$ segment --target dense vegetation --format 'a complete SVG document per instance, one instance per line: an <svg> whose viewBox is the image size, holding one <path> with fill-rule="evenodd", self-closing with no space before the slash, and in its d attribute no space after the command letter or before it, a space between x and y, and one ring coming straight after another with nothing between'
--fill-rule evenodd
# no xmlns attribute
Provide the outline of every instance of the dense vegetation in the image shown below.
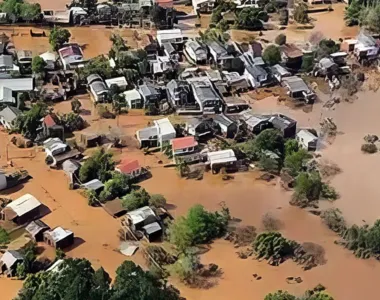
<svg viewBox="0 0 380 300"><path fill-rule="evenodd" d="M170 226L169 231L170 242L175 245L179 252L184 252L192 246L209 242L213 239L219 237L226 232L227 227L230 216L227 208L223 207L221 212L218 211L214 212L207 212L202 205L196 205L191 208L186 216L177 218L174 223Z"/></svg>
<svg viewBox="0 0 380 300"><path fill-rule="evenodd" d="M9 243L10 239L8 234L6 230L1 227L0 228L0 248L8 243Z"/></svg>
<svg viewBox="0 0 380 300"><path fill-rule="evenodd" d="M179 294L177 290L158 279L148 272L143 271L140 266L136 266L132 261L126 261L117 269L114 283L111 287L111 279L105 270L101 268L95 271L90 262L85 259L72 259L70 258L65 260L63 264L59 266L58 272L40 272L36 274L28 275L20 292L15 300L57 300L61 299L72 300L78 299L85 300L149 300L153 299L162 300L175 300L180 299Z"/></svg>
<svg viewBox="0 0 380 300"><path fill-rule="evenodd" d="M24 21L28 22L33 21L40 19L41 13L41 9L40 4L36 3L29 3L25 1L21 0L4 0L0 5L0 11L6 13L8 18L13 22Z"/></svg>
<svg viewBox="0 0 380 300"><path fill-rule="evenodd" d="M112 154L107 152L103 149L98 149L100 150L95 151L90 158L86 160L80 170L79 175L79 179L84 183L94 179L98 179L103 182L104 182L112 177L112 172L114 169L115 164L112 158Z"/></svg>
<svg viewBox="0 0 380 300"><path fill-rule="evenodd" d="M31 109L22 114L18 116L15 122L15 131L20 133L29 138L34 139L37 135L37 128L40 127L41 122L39 121L46 116L47 112L47 105L41 102L35 103L37 104L32 105Z"/></svg>
<svg viewBox="0 0 380 300"><path fill-rule="evenodd" d="M281 55L279 47L275 45L270 45L264 50L263 54L263 58L266 63L270 65L274 65L279 63L281 60Z"/></svg>
<svg viewBox="0 0 380 300"><path fill-rule="evenodd" d="M317 287L312 290L307 290L301 297L297 297L291 294L286 291L282 291L280 290L274 293L267 294L264 300L333 300L335 299L325 292L325 288L323 286L319 285Z"/></svg>
<svg viewBox="0 0 380 300"><path fill-rule="evenodd" d="M67 29L58 27L54 27L51 31L49 37L49 42L53 49L55 51L59 50L64 44L68 42L71 36L71 34Z"/></svg>

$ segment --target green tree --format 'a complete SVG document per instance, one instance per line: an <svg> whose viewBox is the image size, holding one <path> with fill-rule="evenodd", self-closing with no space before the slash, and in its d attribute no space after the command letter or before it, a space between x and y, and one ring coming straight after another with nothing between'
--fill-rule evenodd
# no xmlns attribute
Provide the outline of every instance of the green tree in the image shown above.
<svg viewBox="0 0 380 300"><path fill-rule="evenodd" d="M149 200L149 204L150 206L159 207L165 207L166 203L167 203L166 199L163 195L159 194L152 194Z"/></svg>
<svg viewBox="0 0 380 300"><path fill-rule="evenodd" d="M310 201L318 200L320 197L322 189L322 182L319 173L315 172L308 173L306 172L300 172L296 179L295 188L295 195L298 197L303 197Z"/></svg>
<svg viewBox="0 0 380 300"><path fill-rule="evenodd" d="M284 141L283 137L279 131L275 129L266 129L259 134L254 141L254 145L255 147L260 153L266 151L270 151L275 153L281 156L283 154L284 150Z"/></svg>
<svg viewBox="0 0 380 300"><path fill-rule="evenodd" d="M79 75L83 80L87 77L92 74L97 74L101 76L102 78L107 79L112 77L114 73L113 69L111 67L108 59L102 55L96 57L91 59L90 61L86 63L84 67L79 70Z"/></svg>
<svg viewBox="0 0 380 300"><path fill-rule="evenodd" d="M310 53L303 55L301 69L304 72L309 72L313 70L314 64L314 53Z"/></svg>
<svg viewBox="0 0 380 300"><path fill-rule="evenodd" d="M81 107L82 105L78 98L74 98L71 102L71 108L74 113L80 113Z"/></svg>
<svg viewBox="0 0 380 300"><path fill-rule="evenodd" d="M294 296L290 294L286 291L282 291L280 290L274 293L271 293L265 296L264 300L296 300L298 299Z"/></svg>
<svg viewBox="0 0 380 300"><path fill-rule="evenodd" d="M279 34L275 39L275 43L278 45L282 45L286 44L286 35L284 34Z"/></svg>
<svg viewBox="0 0 380 300"><path fill-rule="evenodd" d="M118 172L113 172L112 174L112 178L108 180L105 184L103 191L100 193L99 198L101 202L105 202L106 201L115 199L117 197L121 197L127 194L130 190L131 183L130 182L130 177L122 173Z"/></svg>
<svg viewBox="0 0 380 300"><path fill-rule="evenodd" d="M6 230L1 227L0 228L0 246L2 246L7 244L11 241L10 240L9 236Z"/></svg>
<svg viewBox="0 0 380 300"><path fill-rule="evenodd" d="M20 18L24 19L23 20L28 22L33 21L40 19L41 15L41 7L39 3L29 3L25 2L20 5Z"/></svg>
<svg viewBox="0 0 380 300"><path fill-rule="evenodd" d="M261 156L260 154L260 159L258 163L259 167L264 171L275 174L278 174L280 169L280 167L279 160L277 159L264 154L262 154Z"/></svg>
<svg viewBox="0 0 380 300"><path fill-rule="evenodd" d="M177 277L182 281L187 283L191 283L195 280L197 273L198 268L199 270L200 264L200 259L198 255L193 252L186 252L188 253L183 253L179 255L178 259L173 265L169 266L169 270L170 274Z"/></svg>
<svg viewBox="0 0 380 300"><path fill-rule="evenodd" d="M259 8L255 8L251 7L252 8L244 8L238 12L236 12L235 25L238 29L253 30L259 30L263 29L263 22L267 22L269 18L268 14L266 12Z"/></svg>
<svg viewBox="0 0 380 300"><path fill-rule="evenodd" d="M71 34L67 29L58 27L54 27L51 31L49 37L49 42L53 49L55 51L59 50L64 44L68 42L71 36Z"/></svg>
<svg viewBox="0 0 380 300"><path fill-rule="evenodd" d="M279 47L275 45L270 45L264 50L263 54L263 58L267 64L268 63L270 65L274 65L279 63L281 60L281 55Z"/></svg>
<svg viewBox="0 0 380 300"><path fill-rule="evenodd" d="M170 242L175 245L178 251L182 253L184 252L194 244L193 240L194 240L193 232L192 231L190 227L188 226L187 221L185 217L180 217L175 220L175 222L171 224L169 228L169 232Z"/></svg>
<svg viewBox="0 0 380 300"><path fill-rule="evenodd" d="M40 120L47 115L47 105L41 102L38 102L32 106L30 110L18 116L15 122L16 131L32 139L36 137L37 133L37 129L41 124Z"/></svg>
<svg viewBox="0 0 380 300"><path fill-rule="evenodd" d="M149 204L150 196L148 192L144 189L140 189L138 190L134 190L130 193L124 196L121 201L123 206L127 211L131 211L148 205Z"/></svg>
<svg viewBox="0 0 380 300"><path fill-rule="evenodd" d="M65 132L72 132L84 129L86 124L84 120L80 115L73 112L69 112L69 113L61 115L59 115L59 120L60 118L61 125L63 125L65 129Z"/></svg>
<svg viewBox="0 0 380 300"><path fill-rule="evenodd" d="M34 56L32 62L32 69L33 73L37 74L42 73L43 73L47 64L46 63L40 56Z"/></svg>
<svg viewBox="0 0 380 300"><path fill-rule="evenodd" d="M329 228L335 232L340 233L344 230L346 229L346 222L341 212L338 208L331 208L321 212L321 217L323 221L328 227Z"/></svg>
<svg viewBox="0 0 380 300"><path fill-rule="evenodd" d="M301 2L295 7L293 15L295 21L301 24L305 24L309 22L308 9L307 4L302 2Z"/></svg>
<svg viewBox="0 0 380 300"><path fill-rule="evenodd" d="M288 139L285 143L285 156L288 156L294 153L294 152L298 152L299 148L299 144L297 140L295 139Z"/></svg>
<svg viewBox="0 0 380 300"><path fill-rule="evenodd" d="M79 175L81 182L87 182L94 179L98 179L103 182L106 181L112 177L112 172L114 169L115 164L112 158L112 154L107 152L102 148L102 149L95 151L90 158L86 160L80 170Z"/></svg>
<svg viewBox="0 0 380 300"><path fill-rule="evenodd" d="M302 170L305 165L306 162L312 158L312 155L305 150L304 149L300 149L300 150L291 154L286 156L284 162L284 166L288 171L288 172L291 176L296 177Z"/></svg>
<svg viewBox="0 0 380 300"><path fill-rule="evenodd" d="M366 26L371 32L376 33L380 33L380 6L378 3L375 7L367 8L364 10L364 13L362 25Z"/></svg>
<svg viewBox="0 0 380 300"><path fill-rule="evenodd" d="M324 39L319 42L317 53L316 53L318 58L321 58L329 56L329 55L338 51L339 51L340 47L336 42L330 39Z"/></svg>
<svg viewBox="0 0 380 300"><path fill-rule="evenodd" d="M346 7L344 19L346 21L346 25L348 26L352 26L359 25L361 11L365 9L364 8L360 3L358 0L352 0L350 4Z"/></svg>

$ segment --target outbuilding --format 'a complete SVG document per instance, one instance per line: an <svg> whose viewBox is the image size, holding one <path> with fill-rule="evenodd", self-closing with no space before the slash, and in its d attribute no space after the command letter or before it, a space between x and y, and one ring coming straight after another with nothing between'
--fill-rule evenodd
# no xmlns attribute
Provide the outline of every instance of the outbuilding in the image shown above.
<svg viewBox="0 0 380 300"><path fill-rule="evenodd" d="M228 138L233 138L236 134L238 130L238 126L234 120L233 120L227 116L226 116L222 114L218 114L220 115L215 115L213 118L215 123L219 125L221 129L222 134L226 136Z"/></svg>
<svg viewBox="0 0 380 300"><path fill-rule="evenodd" d="M64 229L61 227L57 227L52 230L46 231L45 231L43 235L44 237L44 242L53 247L57 249L62 249L66 248L70 246L74 243L74 234L72 231Z"/></svg>
<svg viewBox="0 0 380 300"><path fill-rule="evenodd" d="M40 220L35 220L37 221L32 221L25 229L35 242L38 242L43 241L43 233L46 231L50 229L50 228L47 224Z"/></svg>
<svg viewBox="0 0 380 300"><path fill-rule="evenodd" d="M12 277L16 275L17 266L24 261L24 257L17 251L13 250L9 250L4 253L0 259L0 273L10 277Z"/></svg>
<svg viewBox="0 0 380 300"><path fill-rule="evenodd" d="M318 137L315 135L310 131L306 129L302 129L297 133L296 138L300 146L308 151L314 151L317 149Z"/></svg>
<svg viewBox="0 0 380 300"><path fill-rule="evenodd" d="M222 167L225 167L229 169L237 167L236 166L237 159L233 150L231 149L226 149L228 150L224 150L212 152L207 153L207 163L209 164L212 171L215 175Z"/></svg>
<svg viewBox="0 0 380 300"><path fill-rule="evenodd" d="M8 221L12 221L19 225L21 225L36 219L42 215L42 206L41 202L36 199L32 194L26 194L15 200L10 203L2 210L1 215L2 219Z"/></svg>

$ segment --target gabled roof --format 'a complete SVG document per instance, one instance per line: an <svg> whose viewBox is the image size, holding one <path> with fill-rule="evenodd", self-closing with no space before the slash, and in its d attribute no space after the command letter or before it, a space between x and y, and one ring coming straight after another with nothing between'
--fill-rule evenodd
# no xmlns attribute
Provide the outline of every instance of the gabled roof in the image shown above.
<svg viewBox="0 0 380 300"><path fill-rule="evenodd" d="M273 125L275 128L283 130L284 129L294 126L297 122L294 120L284 115L278 114L274 115L272 115L269 120Z"/></svg>
<svg viewBox="0 0 380 300"><path fill-rule="evenodd" d="M178 150L197 146L198 144L194 137L195 136L188 136L186 137L177 138L172 140L171 139L172 149L174 150Z"/></svg>
<svg viewBox="0 0 380 300"><path fill-rule="evenodd" d="M151 216L155 218L157 218L154 212L150 207L146 206L132 211L128 213L127 214L131 220L133 224L137 224L142 222Z"/></svg>
<svg viewBox="0 0 380 300"><path fill-rule="evenodd" d="M136 170L139 170L141 167L138 160L134 159L132 159L124 158L119 165L116 166L116 167L120 172L125 174L129 174Z"/></svg>
<svg viewBox="0 0 380 300"><path fill-rule="evenodd" d="M232 120L228 117L222 114L218 115L215 115L213 119L214 119L215 122L221 125L223 125L227 127L235 123L234 122L233 120Z"/></svg>
<svg viewBox="0 0 380 300"><path fill-rule="evenodd" d="M57 227L52 230L47 231L43 234L49 236L54 242L58 242L63 240L71 235L73 235L73 232L69 230L64 229L61 227Z"/></svg>
<svg viewBox="0 0 380 300"><path fill-rule="evenodd" d="M104 185L101 181L97 179L94 179L86 183L82 184L82 188L83 187L88 190L93 190L95 191L99 189L104 187Z"/></svg>
<svg viewBox="0 0 380 300"><path fill-rule="evenodd" d="M308 91L310 90L302 78L295 76L290 76L292 77L287 77L283 79L283 81L287 87L288 87L291 92L296 93L294 92Z"/></svg>
<svg viewBox="0 0 380 300"><path fill-rule="evenodd" d="M308 143L318 139L318 137L316 136L308 130L306 129L302 129L295 135L299 138L302 139L303 142Z"/></svg>
<svg viewBox="0 0 380 300"><path fill-rule="evenodd" d="M43 122L46 126L51 127L57 125L56 121L55 121L53 116L50 114L48 114L48 115L44 117Z"/></svg>
<svg viewBox="0 0 380 300"><path fill-rule="evenodd" d="M35 220L37 221L32 221L25 229L30 235L35 236L43 230L46 229L50 229L50 228L47 224L40 220Z"/></svg>
<svg viewBox="0 0 380 300"><path fill-rule="evenodd" d="M168 118L162 118L164 119L155 120L154 123L156 127L158 130L158 134L164 135L171 134L176 134L176 132L173 126Z"/></svg>
<svg viewBox="0 0 380 300"><path fill-rule="evenodd" d="M17 251L13 250L9 250L5 252L1 258L0 261L4 262L2 263L7 267L8 271L16 262L24 259L22 255Z"/></svg>
<svg viewBox="0 0 380 300"><path fill-rule="evenodd" d="M10 123L14 121L21 113L21 111L20 110L16 108L11 106L7 106L1 111L0 112L0 117L2 117L6 122Z"/></svg>
<svg viewBox="0 0 380 300"><path fill-rule="evenodd" d="M296 58L304 56L302 50L298 48L295 44L285 44L280 46L280 51L284 54L289 58Z"/></svg>
<svg viewBox="0 0 380 300"><path fill-rule="evenodd" d="M209 160L211 164L223 163L236 161L238 159L236 159L234 151L231 149L226 149L228 150L224 150L212 152L207 153L208 160Z"/></svg>
<svg viewBox="0 0 380 300"><path fill-rule="evenodd" d="M6 208L9 208L15 212L15 213L18 217L22 216L35 209L41 206L41 202L36 199L33 195L29 194L25 194L7 205Z"/></svg>
<svg viewBox="0 0 380 300"><path fill-rule="evenodd" d="M131 89L133 90L130 90L123 92L123 94L126 100L126 101L130 102L129 101L137 100L141 100L141 94L135 89Z"/></svg>
<svg viewBox="0 0 380 300"><path fill-rule="evenodd" d="M96 74L92 74L86 77L87 84L90 84L96 81L103 81L103 79L99 76L101 75Z"/></svg>
<svg viewBox="0 0 380 300"><path fill-rule="evenodd" d="M153 223L143 226L144 231L149 235L154 233L157 232L161 231L161 227L157 222L153 222Z"/></svg>

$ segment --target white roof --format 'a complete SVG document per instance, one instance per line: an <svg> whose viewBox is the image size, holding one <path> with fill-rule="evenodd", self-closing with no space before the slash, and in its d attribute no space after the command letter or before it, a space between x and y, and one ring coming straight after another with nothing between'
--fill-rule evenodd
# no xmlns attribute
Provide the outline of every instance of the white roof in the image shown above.
<svg viewBox="0 0 380 300"><path fill-rule="evenodd" d="M14 78L4 79L0 79L0 87L1 89L5 87L14 91L29 91L33 90L33 78L29 77L27 78Z"/></svg>
<svg viewBox="0 0 380 300"><path fill-rule="evenodd" d="M50 272L57 272L59 267L64 261L64 259L59 259L45 271Z"/></svg>
<svg viewBox="0 0 380 300"><path fill-rule="evenodd" d="M197 6L203 3L210 2L208 3L213 3L216 1L214 0L192 0L192 4L194 8L195 8L199 7Z"/></svg>
<svg viewBox="0 0 380 300"><path fill-rule="evenodd" d="M155 120L154 123L157 129L158 129L158 133L162 135L173 134L173 133L176 134L176 132L173 126L168 118L162 118L164 119Z"/></svg>
<svg viewBox="0 0 380 300"><path fill-rule="evenodd" d="M48 51L39 55L44 61L56 61L57 59L57 55L55 53Z"/></svg>
<svg viewBox="0 0 380 300"><path fill-rule="evenodd" d="M145 220L150 216L155 216L155 214L151 208L147 206L134 210L126 214L131 218L133 224L137 224L144 221Z"/></svg>
<svg viewBox="0 0 380 300"><path fill-rule="evenodd" d="M230 162L232 162L238 160L236 159L234 151L231 149L226 149L228 150L224 150L213 152L211 152L207 153L208 160L209 160L211 164Z"/></svg>
<svg viewBox="0 0 380 300"><path fill-rule="evenodd" d="M127 86L128 83L127 82L126 78L123 76L120 77L108 79L104 80L109 89L113 83L120 87Z"/></svg>
<svg viewBox="0 0 380 300"><path fill-rule="evenodd" d="M339 57L344 57L348 56L348 53L340 51L341 52L336 52L329 55L334 58Z"/></svg>
<svg viewBox="0 0 380 300"><path fill-rule="evenodd" d="M139 92L135 89L131 90L130 90L123 92L123 93L125 97L126 101L131 102L129 101L137 100L141 99L141 96Z"/></svg>
<svg viewBox="0 0 380 300"><path fill-rule="evenodd" d="M305 129L302 129L297 133L297 137L301 139L302 141L303 142L308 143L313 141L319 138L316 137L316 136L309 131Z"/></svg>
<svg viewBox="0 0 380 300"><path fill-rule="evenodd" d="M55 242L58 242L73 234L73 232L69 230L66 230L61 227L56 227L56 228L52 230L47 232Z"/></svg>
<svg viewBox="0 0 380 300"><path fill-rule="evenodd" d="M163 40L168 40L180 38L184 38L183 37L181 29L170 29L168 30L158 30L157 33L157 41L161 44Z"/></svg>
<svg viewBox="0 0 380 300"><path fill-rule="evenodd" d="M26 194L13 201L6 206L7 208L11 208L19 217L27 213L40 206L41 204L33 195L29 194Z"/></svg>

